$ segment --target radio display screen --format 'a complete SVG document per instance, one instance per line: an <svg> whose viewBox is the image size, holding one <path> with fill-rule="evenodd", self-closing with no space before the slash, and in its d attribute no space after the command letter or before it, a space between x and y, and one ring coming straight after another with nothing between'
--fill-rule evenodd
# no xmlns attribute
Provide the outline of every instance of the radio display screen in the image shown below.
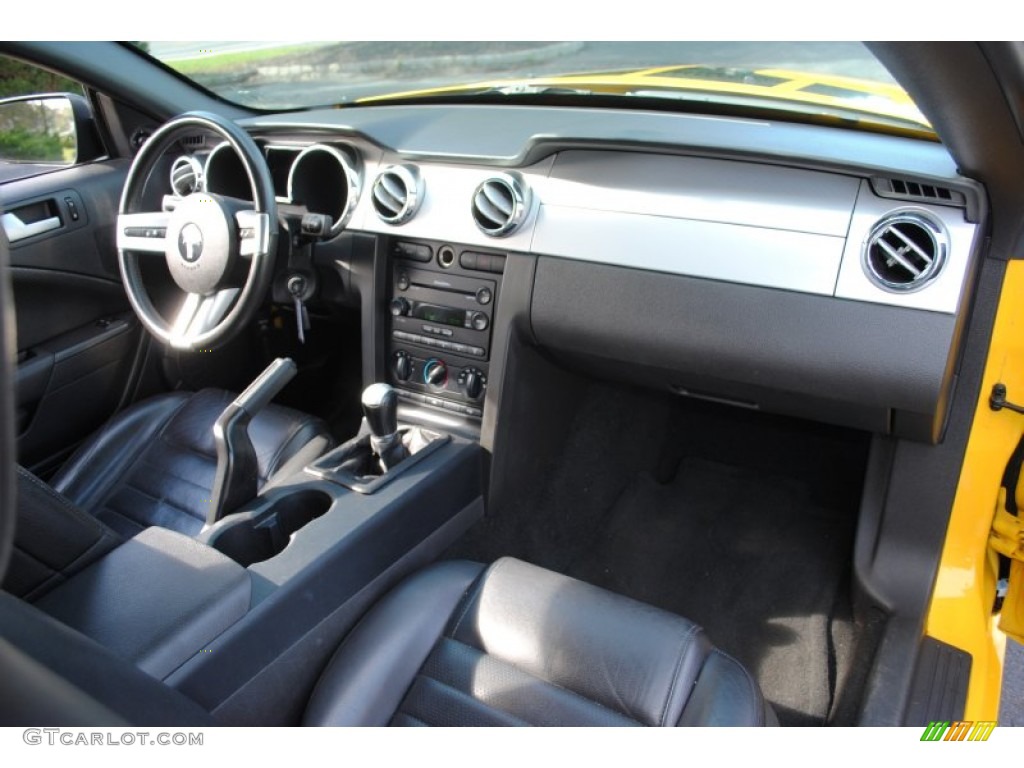
<svg viewBox="0 0 1024 768"><path fill-rule="evenodd" d="M436 323L462 327L465 323L466 311L441 306L426 304L420 304L415 307L413 315L414 317Z"/></svg>

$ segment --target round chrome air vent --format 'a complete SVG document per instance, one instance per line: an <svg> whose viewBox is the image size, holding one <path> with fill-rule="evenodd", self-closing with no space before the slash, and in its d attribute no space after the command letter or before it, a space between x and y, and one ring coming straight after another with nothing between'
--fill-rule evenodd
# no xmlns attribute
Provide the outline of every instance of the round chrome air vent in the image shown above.
<svg viewBox="0 0 1024 768"><path fill-rule="evenodd" d="M170 183L174 194L180 197L185 197L195 192L202 191L203 175L203 169L201 163L192 156L179 156L172 164L170 172Z"/></svg>
<svg viewBox="0 0 1024 768"><path fill-rule="evenodd" d="M496 237L504 236L513 232L523 223L530 208L530 190L517 174L502 174L488 179L479 185L474 194L471 208L473 217L479 229L489 236Z"/></svg>
<svg viewBox="0 0 1024 768"><path fill-rule="evenodd" d="M385 168L377 175L372 188L372 204L379 218L389 224L398 225L410 220L416 212L423 198L424 184L416 167L409 165L392 165Z"/></svg>
<svg viewBox="0 0 1024 768"><path fill-rule="evenodd" d="M941 272L945 262L948 249L948 238L945 228L930 216L916 211L904 211L887 215L874 226L864 244L862 258L865 272L874 283L885 290L895 292L909 292L921 289Z"/></svg>

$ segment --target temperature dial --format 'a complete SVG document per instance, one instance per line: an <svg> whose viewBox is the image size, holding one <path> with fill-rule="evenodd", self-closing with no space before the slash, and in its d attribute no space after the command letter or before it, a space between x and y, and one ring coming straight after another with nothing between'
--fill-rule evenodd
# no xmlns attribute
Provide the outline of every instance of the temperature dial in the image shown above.
<svg viewBox="0 0 1024 768"><path fill-rule="evenodd" d="M410 377L412 373L412 363L411 359L407 353L403 351L399 351L394 354L392 363L394 376L399 381L407 381Z"/></svg>
<svg viewBox="0 0 1024 768"><path fill-rule="evenodd" d="M448 379L448 372L447 365L442 361L435 358L431 358L425 364L423 368L423 382L434 389L444 389Z"/></svg>
<svg viewBox="0 0 1024 768"><path fill-rule="evenodd" d="M486 378L481 370L475 368L466 368L460 374L458 378L458 383L461 389L467 397L474 401L480 399L484 392L486 384Z"/></svg>

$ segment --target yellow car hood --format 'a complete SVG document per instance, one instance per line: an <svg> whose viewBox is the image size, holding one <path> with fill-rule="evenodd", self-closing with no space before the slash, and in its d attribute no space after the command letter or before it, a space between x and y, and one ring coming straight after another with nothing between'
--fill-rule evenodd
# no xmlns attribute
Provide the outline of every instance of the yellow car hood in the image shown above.
<svg viewBox="0 0 1024 768"><path fill-rule="evenodd" d="M827 109L845 113L853 112L887 122L909 123L930 134L931 126L903 89L897 85L846 77L778 69L746 69L689 65L680 65L606 73L585 73L517 79L500 79L426 89L400 92L360 99L360 103L463 94L486 91L501 92L509 95L548 92L564 89L599 93L644 96L671 96L678 94L685 98L731 101L747 99L767 100Z"/></svg>

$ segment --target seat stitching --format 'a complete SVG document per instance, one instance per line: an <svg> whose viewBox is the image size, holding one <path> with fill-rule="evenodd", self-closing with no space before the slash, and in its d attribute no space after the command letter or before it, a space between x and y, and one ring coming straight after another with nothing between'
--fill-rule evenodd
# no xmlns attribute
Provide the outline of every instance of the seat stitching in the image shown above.
<svg viewBox="0 0 1024 768"><path fill-rule="evenodd" d="M69 563L64 566L61 570L62 573L66 571L71 570L81 561L89 555L102 544L106 543L110 536L106 531L101 536L91 543L88 547ZM117 537L118 541L121 538Z"/></svg>
<svg viewBox="0 0 1024 768"><path fill-rule="evenodd" d="M526 720L502 709L500 709L480 700L473 696L441 680L426 674L422 672L418 672L414 678L414 683L417 678L431 681L450 691L459 698L466 701L476 703L483 707L502 714L528 726L534 725Z"/></svg>
<svg viewBox="0 0 1024 768"><path fill-rule="evenodd" d="M151 523L147 521L139 519L124 511L118 509L114 507L108 502L103 505L97 512L97 517L101 514L112 514L124 520L137 527L141 530L150 527Z"/></svg>
<svg viewBox="0 0 1024 768"><path fill-rule="evenodd" d="M659 723L660 726L665 726L665 721L668 713L668 709L675 689L677 685L682 664L687 649L693 636L700 630L700 626L693 624L685 634L682 639L676 661L671 684L666 697Z"/></svg>
<svg viewBox="0 0 1024 768"><path fill-rule="evenodd" d="M471 606L475 601L483 587L484 583L503 563L503 561L499 561L493 564L478 576L475 586L471 594L467 591L463 597L464 603L462 610L456 623L451 633L453 640L463 621Z"/></svg>
<svg viewBox="0 0 1024 768"><path fill-rule="evenodd" d="M119 478L114 478L107 487L96 494L96 498L92 506L93 511L105 508L105 503L124 483L125 479L140 458L147 452L143 450L135 459L130 460L125 464L124 469ZM164 415L163 420L157 429L153 429L153 437L162 437L166 428L191 399L192 395L184 398L170 413ZM99 450L102 439L98 438L91 440L91 444L79 461L79 472L81 467L86 465ZM61 470L70 465L76 457L72 456ZM183 393L170 393L174 394L185 394ZM128 409L120 413L125 413Z"/></svg>
<svg viewBox="0 0 1024 768"><path fill-rule="evenodd" d="M46 586L52 582L62 583L68 579L68 574L79 562L112 536L117 535L105 531L82 552L69 563L62 566L52 566L39 558L15 542L14 548L24 556L38 563L47 569L50 573L42 581L34 585L22 598L29 601Z"/></svg>
<svg viewBox="0 0 1024 768"><path fill-rule="evenodd" d="M180 443L171 439L165 435L162 434L158 436L161 441L172 449L180 450L205 459L216 459L216 453L208 453L195 446L188 445L184 443Z"/></svg>
<svg viewBox="0 0 1024 768"><path fill-rule="evenodd" d="M534 675L514 664L453 637L445 637L442 639L458 644L475 651L501 664L507 665L520 672L525 676L557 689L568 695L581 700L603 710L638 723L642 722L628 713L619 711L585 695L564 686L554 681ZM421 674L421 676L430 677Z"/></svg>
<svg viewBox="0 0 1024 768"><path fill-rule="evenodd" d="M186 508L180 506L173 501L167 498L161 498L155 497L133 483L129 477L121 486L118 490L122 490L126 488L133 490L146 498L159 504L163 504L196 520L203 520ZM153 525L150 521L141 519L133 515L128 511L115 508L111 505L116 494L112 494L102 508L106 510L111 511L133 522L146 527Z"/></svg>
<svg viewBox="0 0 1024 768"><path fill-rule="evenodd" d="M197 452L195 448L186 442L179 442L175 440L170 436L166 434L166 428L182 408L186 405L192 402L199 395L204 392L221 393L220 413L231 403L234 398L227 392L223 390L212 389L210 390L205 389L193 393L183 402L181 406L162 427L157 436L169 445L180 448ZM186 439L192 436L187 434ZM201 455L207 455L200 452Z"/></svg>
<svg viewBox="0 0 1024 768"><path fill-rule="evenodd" d="M404 717L415 722L428 727L432 727L430 723L420 718L414 716L402 709L400 707L396 714L400 714Z"/></svg>
<svg viewBox="0 0 1024 768"><path fill-rule="evenodd" d="M171 472L167 469L170 465L163 463L159 463L149 461L148 457L144 456L139 460L139 463L153 469L159 470L162 474L180 482L188 484L205 492L209 492L211 489L205 485L197 483L190 479Z"/></svg>
<svg viewBox="0 0 1024 768"><path fill-rule="evenodd" d="M268 480L275 472L281 456L285 454L285 449L289 447L291 442L296 439L307 426L315 426L315 418L307 416L294 425L288 436L281 444L271 459L267 464L267 477L260 479ZM314 435L308 442L315 439L316 435Z"/></svg>
<svg viewBox="0 0 1024 768"><path fill-rule="evenodd" d="M16 466L18 474L41 491L47 496L60 504L75 517L89 523L90 525L96 522L94 518L90 516L65 496L46 484L36 476L19 465Z"/></svg>
<svg viewBox="0 0 1024 768"><path fill-rule="evenodd" d="M751 675L744 665L727 653L717 648L713 648L713 652L736 665L740 670L753 696L754 701L759 702L761 706L757 708L758 710L755 714L755 718L762 726L764 723L764 698L760 689L755 683Z"/></svg>

